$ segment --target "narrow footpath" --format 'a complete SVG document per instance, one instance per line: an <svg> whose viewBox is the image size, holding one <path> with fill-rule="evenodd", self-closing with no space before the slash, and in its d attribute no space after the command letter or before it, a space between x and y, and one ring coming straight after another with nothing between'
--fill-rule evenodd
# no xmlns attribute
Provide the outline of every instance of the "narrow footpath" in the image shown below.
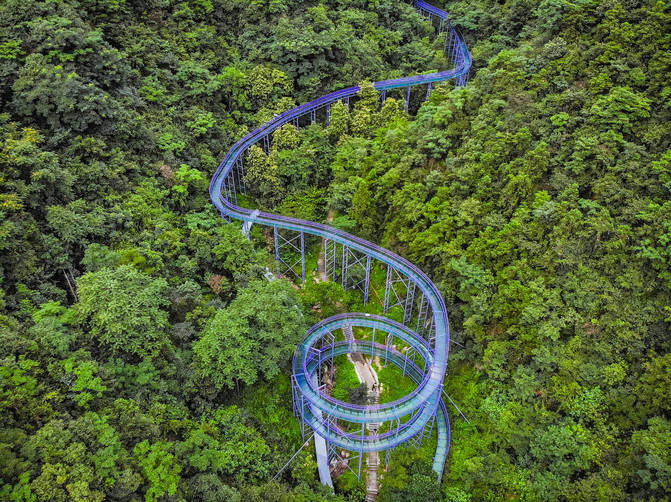
<svg viewBox="0 0 671 502"><path fill-rule="evenodd" d="M354 364L356 373L360 383L366 383L368 398L370 403L375 404L379 402L380 385L376 372L365 356L359 352L354 352L348 355L348 359ZM376 500L379 486L378 485L379 452L369 452L366 457L366 462L368 475L366 484L367 492L365 502L372 502ZM316 282L327 282L328 278L325 270L324 239L322 239L322 244L318 259L318 278L315 278ZM376 423L366 425L367 430L369 434L377 434L381 424ZM351 327L342 329L345 339L351 342L353 338ZM334 211L329 211L327 218L327 223L331 223L334 218ZM375 290L379 302L379 296Z"/></svg>
<svg viewBox="0 0 671 502"><path fill-rule="evenodd" d="M355 352L348 355L349 360L354 364L356 373L360 383L366 383L368 398L371 404L377 404L379 400L380 386L377 374L367 358L361 352ZM367 471L368 473L366 485L367 492L365 500L367 502L375 501L378 493L378 482L379 452L369 452L366 457ZM370 435L377 435L381 424L379 423L370 423L366 425L367 430Z"/></svg>

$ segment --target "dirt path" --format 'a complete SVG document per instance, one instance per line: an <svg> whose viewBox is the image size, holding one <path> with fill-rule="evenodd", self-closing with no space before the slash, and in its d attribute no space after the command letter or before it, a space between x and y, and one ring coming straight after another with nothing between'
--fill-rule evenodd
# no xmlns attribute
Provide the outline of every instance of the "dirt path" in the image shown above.
<svg viewBox="0 0 671 502"><path fill-rule="evenodd" d="M365 356L359 352L348 354L348 359L354 364L356 373L360 383L365 383L368 390L368 399L376 405L379 401L380 386L377 374L372 366ZM369 502L375 501L378 493L378 479L379 457L378 452L367 453L366 460L368 475L366 484L367 492L365 500ZM314 277L316 282L327 282L328 279L325 268L325 256L324 239L322 239L322 244L318 259L318 277ZM370 434L377 434L381 424L367 424L366 428ZM346 340L350 340L352 337L351 329L342 328ZM327 218L327 223L331 223L334 218L334 211L329 211ZM377 297L381 305L382 303L377 291L373 288L374 293Z"/></svg>
<svg viewBox="0 0 671 502"><path fill-rule="evenodd" d="M365 383L368 390L368 397L371 403L375 404L379 403L380 384L375 370L368 359L360 352L354 352L348 355L349 360L354 364L356 373L360 383ZM366 462L368 469L368 474L366 484L367 492L365 500L369 502L375 501L378 493L378 482L379 452L369 452L366 457ZM373 435L377 434L381 424L377 423L371 423L366 425L367 430L369 434Z"/></svg>

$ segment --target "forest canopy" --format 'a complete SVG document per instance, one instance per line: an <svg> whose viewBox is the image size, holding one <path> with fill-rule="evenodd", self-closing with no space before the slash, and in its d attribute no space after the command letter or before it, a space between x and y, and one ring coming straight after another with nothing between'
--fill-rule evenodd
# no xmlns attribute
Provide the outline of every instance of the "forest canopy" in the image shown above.
<svg viewBox="0 0 671 502"><path fill-rule="evenodd" d="M0 9L0 501L159 500L362 500L361 484L341 481L334 492L320 485L313 456L305 449L276 481L272 478L304 442L292 411L289 365L293 349L312 322L339 311L362 309L361 299L337 285L264 280L265 267L274 267L270 237L257 227L247 240L237 223L227 224L209 203L208 180L235 140L277 114L326 92L360 83L363 91L352 106L333 105L330 124L276 130L270 151L252 147L247 163L248 205L323 223L332 211L334 225L386 247L415 263L436 282L447 304L453 340L445 388L471 422L462 421L452 408L452 447L440 486L422 453L405 448L393 454L377 500L525 500L667 500L671 494L671 16L667 2L611 0L487 0L442 4L467 42L475 63L467 87L457 88L451 83L413 92L409 115L399 94L390 93L383 105L369 82L444 68L443 41L409 4L398 2L209 0L130 2L126 0L3 1Z"/></svg>

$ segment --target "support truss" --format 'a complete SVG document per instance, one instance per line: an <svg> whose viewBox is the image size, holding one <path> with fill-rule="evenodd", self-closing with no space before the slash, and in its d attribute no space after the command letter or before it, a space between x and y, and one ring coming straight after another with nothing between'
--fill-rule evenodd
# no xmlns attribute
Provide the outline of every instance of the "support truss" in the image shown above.
<svg viewBox="0 0 671 502"><path fill-rule="evenodd" d="M330 127L332 104L341 102L350 110L350 99L361 90L357 86L331 93L280 114L236 143L216 173L210 186L211 198L223 217L230 221L231 217L245 220L242 233L249 235L252 224L260 223L273 226L277 273L289 275L289 271L304 281L306 277L305 242L303 231L311 235L331 237L324 239L324 264L328 279L341 283L346 290L360 289L367 303L371 276L371 253L387 265L384 304L384 313L394 308L396 313L403 311L403 324L409 327L411 322L430 344L434 354L434 364L443 365L447 360L447 352L435 350L437 340L442 344L449 340L449 332L441 316L445 316L442 305L430 304L427 299L439 294L433 284L425 285L414 267L408 267L389 253L375 250L362 242L339 233L317 232L314 227L276 214L273 219L264 214L237 211L229 205L237 205L237 194L246 194L244 159L251 145L255 144L268 154L272 148L272 133L285 124L292 124L297 128L324 120ZM439 443L434 460L434 469L441 478L449 445L449 419L441 399L427 399L428 393L414 395L391 413L381 413L390 432L381 435L373 428L373 437L364 433L373 418L364 406L340 404L335 408L312 398L308 401L304 396L306 379L323 399L328 395L327 371L333 383L333 359L344 345L349 352L367 350L368 344L354 339L351 326L344 333L345 343L335 336L341 328L339 324L335 330L322 335L321 346L315 342L314 347L301 351L309 365L310 375L304 375L305 367L296 366L292 378L293 413L300 419L303 440L311 429L322 433L315 436L320 445L320 476L327 464L326 457L340 458L356 476L360 477L364 450L387 450L387 457L398 445L411 443L420 447L424 436L430 437L435 425L438 431ZM406 86L405 109L409 111L412 86L427 85L425 99L429 99L435 82L453 79L458 87L466 84L471 63L470 54L457 30L449 22L447 13L420 0L414 0L415 9L444 36L445 58L454 66L455 70L375 82L375 88L381 91L381 101L384 106L387 90L396 89L401 100ZM396 348L393 334L384 335L381 327L377 334L373 326L371 357L385 353L385 366L390 359L415 381L418 372L433 371L420 340L410 343L405 336L398 335ZM331 444L327 444L326 456L323 448L328 439L354 448L354 455L349 456ZM441 381L431 377L426 383L434 391L440 392ZM417 353L424 363L424 370L418 369ZM430 414L427 406L434 406L432 420L425 422ZM328 415L328 409L333 413L336 408L339 418ZM440 402L442 416L435 417ZM368 329L370 324L368 319L361 327ZM401 418L410 416L403 424ZM223 205L223 197L230 201ZM358 459L358 468L353 464Z"/></svg>
<svg viewBox="0 0 671 502"><path fill-rule="evenodd" d="M368 303L368 298L370 281L371 257L368 255L360 253L346 246L342 246L342 265L341 284L345 290L358 289L364 294L364 305Z"/></svg>
<svg viewBox="0 0 671 502"><path fill-rule="evenodd" d="M233 173L231 173L224 178L222 186L226 199L233 203L237 205L237 201L236 186L234 177Z"/></svg>
<svg viewBox="0 0 671 502"><path fill-rule="evenodd" d="M383 314L395 307L400 305L403 309L403 323L407 325L411 321L413 312L414 300L414 296L416 285L412 280L392 267L388 265L385 289L384 307Z"/></svg>
<svg viewBox="0 0 671 502"><path fill-rule="evenodd" d="M352 326L349 325L342 328L343 333L346 341L347 341L350 346L354 343L354 338L353 333Z"/></svg>
<svg viewBox="0 0 671 502"><path fill-rule="evenodd" d="M420 449L422 442L424 438L429 439L432 435L434 425L436 417L435 413L427 422L422 430L417 434L408 440L408 443L417 449Z"/></svg>
<svg viewBox="0 0 671 502"><path fill-rule="evenodd" d="M284 237L277 227L274 227L274 236L277 274L286 276L290 273L305 282L305 241L303 232L293 232L294 236L288 238ZM295 269L300 262L301 266L301 275L298 274ZM283 256L282 249L287 249ZM295 259L297 253L299 259Z"/></svg>
<svg viewBox="0 0 671 502"><path fill-rule="evenodd" d="M389 351L393 351L393 347L394 343L393 344L394 337L392 333L388 333L385 339L385 348L384 365L385 369L387 367L387 363L389 359Z"/></svg>
<svg viewBox="0 0 671 502"><path fill-rule="evenodd" d="M415 362L416 354L417 356L417 351L414 347L410 346L406 352L404 360L404 362L402 370L403 370L403 375L405 376L407 369L407 364L410 360L413 364Z"/></svg>
<svg viewBox="0 0 671 502"><path fill-rule="evenodd" d="M244 179L245 178L244 169L244 164L241 156L236 161L233 170L236 174L237 179L238 181L237 185L239 188L241 194L246 194L246 187Z"/></svg>
<svg viewBox="0 0 671 502"><path fill-rule="evenodd" d="M426 297L422 294L419 304L417 317L417 321L416 332L421 336L425 338L425 333L430 329L433 322L433 313L429 303Z"/></svg>
<svg viewBox="0 0 671 502"><path fill-rule="evenodd" d="M345 458L339 454L336 446L330 443L329 444L329 463L331 464L335 462L341 462L356 476L358 481L360 479L363 454L360 452L353 452L352 456ZM358 461L358 470L355 471L349 464L353 461Z"/></svg>
<svg viewBox="0 0 671 502"><path fill-rule="evenodd" d="M337 250L337 244L335 241L328 239L324 239L324 260L325 272L328 280L334 282L338 282L338 272L337 259L338 255Z"/></svg>
<svg viewBox="0 0 671 502"><path fill-rule="evenodd" d="M327 331L322 337L322 342L321 349L324 354L330 352L329 363L329 380L332 384L334 381L334 370L335 348L335 337L331 331Z"/></svg>

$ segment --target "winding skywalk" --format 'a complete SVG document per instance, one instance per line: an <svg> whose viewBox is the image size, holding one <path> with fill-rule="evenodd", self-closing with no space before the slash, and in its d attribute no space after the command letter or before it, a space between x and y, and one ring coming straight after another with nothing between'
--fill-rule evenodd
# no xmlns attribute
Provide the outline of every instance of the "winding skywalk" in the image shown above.
<svg viewBox="0 0 671 502"><path fill-rule="evenodd" d="M386 269L384 313L398 306L404 315L402 324L383 317L360 313L348 313L326 319L312 327L294 353L292 385L295 412L304 427L308 426L327 442L330 451L336 454L338 449L348 450L358 455L360 474L362 454L373 451L390 451L399 445L410 443L418 444L437 427L437 446L432 467L441 477L450 443L449 418L441 396L449 351L449 326L445 304L437 288L423 272L407 260L388 250L346 232L323 224L241 207L237 205L237 193L246 193L244 170L245 155L250 146L258 144L268 153L274 131L288 123L298 127L320 121L330 124L330 106L339 101L347 102L358 94L360 87L355 86L330 93L280 114L239 140L227 154L213 176L210 185L211 199L224 218L244 221L243 230L247 235L253 223L273 227L278 273L295 274L305 280L305 234L324 238L326 267L330 280L339 280L346 289L360 289L367 303L373 259ZM400 367L417 385L413 392L394 402L374 405L357 405L340 401L328 395L321 379L325 367L333 368L333 357L352 352L366 353ZM407 88L406 105L407 111L412 87L426 85L428 97L432 83L453 80L458 87L466 84L471 65L471 56L461 36L449 23L447 13L420 0L415 0L414 6L429 22L438 24L439 36L445 36L445 51L452 68L445 71L380 81L373 84L385 100L387 90ZM355 327L373 332L373 340L337 340L334 333ZM386 424L378 432L366 433L365 424ZM287 251L300 254L300 260L292 265L292 259L284 258ZM297 263L301 264L301 274L295 273Z"/></svg>

